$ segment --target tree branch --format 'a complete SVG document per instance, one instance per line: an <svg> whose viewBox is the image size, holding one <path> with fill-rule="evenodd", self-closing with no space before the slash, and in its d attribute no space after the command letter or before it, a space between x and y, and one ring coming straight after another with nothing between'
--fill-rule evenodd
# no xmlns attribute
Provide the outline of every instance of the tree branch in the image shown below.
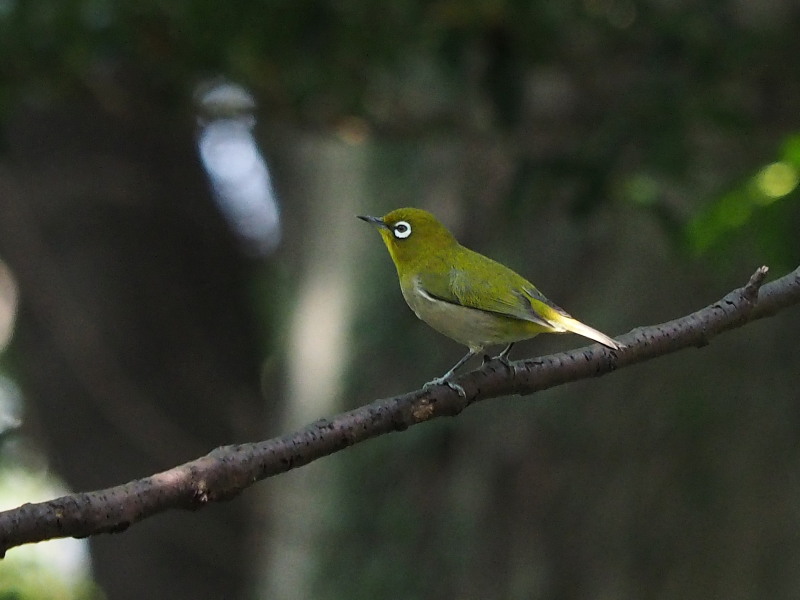
<svg viewBox="0 0 800 600"><path fill-rule="evenodd" d="M171 509L199 509L209 503L232 498L257 481L298 467L368 439L440 417L456 415L472 403L509 394L526 395L571 381L597 376L690 346L703 347L720 333L773 314L800 301L800 269L762 287L768 268L760 267L745 286L733 291L718 301L690 315L658 325L636 329L619 339L628 346L617 352L596 344L567 352L505 364L494 360L457 379L467 394L463 398L447 386L439 386L427 391L420 390L381 400L328 419L323 419L293 433L261 442L220 447L200 458L157 474L104 490L73 494L42 503L28 504L0 513L0 557L8 549L22 544L62 537L85 537L102 533L118 532L151 515Z"/></svg>

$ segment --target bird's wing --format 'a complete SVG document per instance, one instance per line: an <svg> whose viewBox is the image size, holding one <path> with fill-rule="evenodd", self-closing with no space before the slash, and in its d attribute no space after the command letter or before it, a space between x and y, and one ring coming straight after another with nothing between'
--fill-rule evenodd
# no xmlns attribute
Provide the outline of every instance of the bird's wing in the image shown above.
<svg viewBox="0 0 800 600"><path fill-rule="evenodd" d="M416 276L416 284L424 293L441 301L531 322L553 333L573 332L615 349L622 349L624 345L577 320L547 298L529 282L503 265L481 256L473 261L473 265L480 260L491 262L477 265L484 268L472 269L469 274L455 268L444 270L441 274L428 272ZM476 276L475 272L491 274L484 277Z"/></svg>
<svg viewBox="0 0 800 600"><path fill-rule="evenodd" d="M523 278L496 262L496 266L507 272L504 278L480 278L455 268L440 274L427 272L418 275L417 283L425 292L439 300L505 316L535 323L551 330L561 331L565 330L558 322L558 315L569 316L565 311L555 305Z"/></svg>

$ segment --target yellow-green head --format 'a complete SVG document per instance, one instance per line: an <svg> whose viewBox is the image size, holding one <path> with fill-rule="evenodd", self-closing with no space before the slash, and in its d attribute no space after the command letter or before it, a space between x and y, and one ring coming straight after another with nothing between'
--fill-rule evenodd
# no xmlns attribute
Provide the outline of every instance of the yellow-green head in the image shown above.
<svg viewBox="0 0 800 600"><path fill-rule="evenodd" d="M422 260L434 253L441 252L458 245L458 243L451 233L430 213L421 209L413 208L399 208L382 217L359 216L359 218L377 226L384 242L399 272L403 271L406 267L411 268Z"/></svg>

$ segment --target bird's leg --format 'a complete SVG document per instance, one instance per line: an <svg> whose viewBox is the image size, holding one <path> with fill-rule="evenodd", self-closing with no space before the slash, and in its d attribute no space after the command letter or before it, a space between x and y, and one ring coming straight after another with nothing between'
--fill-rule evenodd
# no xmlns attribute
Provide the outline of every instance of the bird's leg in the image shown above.
<svg viewBox="0 0 800 600"><path fill-rule="evenodd" d="M490 362L495 360L499 362L507 368L509 368L510 363L507 357L511 349L514 345L513 341L501 351L498 355L494 357L490 357L489 355L484 355L482 366L483 366Z"/></svg>
<svg viewBox="0 0 800 600"><path fill-rule="evenodd" d="M446 373L440 379L445 380L451 377L455 372L458 369L462 366L472 357L478 352L471 350L463 357Z"/></svg>
<svg viewBox="0 0 800 600"><path fill-rule="evenodd" d="M456 370L466 363L466 362L478 352L471 350L449 370L442 376L434 379L426 383L422 388L426 390L433 386L440 385L446 385L458 393L462 397L466 398L466 393L463 387L448 380L452 377Z"/></svg>
<svg viewBox="0 0 800 600"><path fill-rule="evenodd" d="M507 358L509 353L511 349L514 345L514 342L512 342L503 350L500 353L496 358L498 359L505 364L509 362Z"/></svg>
<svg viewBox="0 0 800 600"><path fill-rule="evenodd" d="M497 360L504 364L504 365L508 365L507 357L514 343L513 341L503 350L497 356L493 357L488 354L484 354L482 363L481 367L485 365L493 360Z"/></svg>

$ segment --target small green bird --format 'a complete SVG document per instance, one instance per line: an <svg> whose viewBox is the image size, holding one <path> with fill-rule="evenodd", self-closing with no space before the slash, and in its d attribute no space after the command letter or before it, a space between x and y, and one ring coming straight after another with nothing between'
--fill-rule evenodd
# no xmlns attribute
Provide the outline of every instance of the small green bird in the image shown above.
<svg viewBox="0 0 800 600"><path fill-rule="evenodd" d="M548 299L531 283L507 267L459 244L450 232L429 212L414 208L399 208L382 217L358 216L377 227L396 267L404 299L417 316L438 331L469 348L469 352L446 373L425 385L446 384L463 395L464 389L448 381L456 370L487 346L504 344L508 346L496 357L504 361L514 342L531 338L541 333L576 333L616 350L622 349L624 345L575 319Z"/></svg>

